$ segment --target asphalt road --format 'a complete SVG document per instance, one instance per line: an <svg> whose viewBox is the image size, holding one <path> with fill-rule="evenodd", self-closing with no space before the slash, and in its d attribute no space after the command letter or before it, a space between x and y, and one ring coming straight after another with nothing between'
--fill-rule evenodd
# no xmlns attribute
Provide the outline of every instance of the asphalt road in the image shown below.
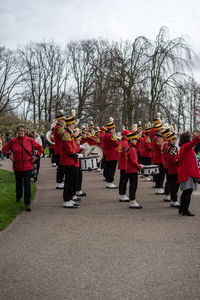
<svg viewBox="0 0 200 300"><path fill-rule="evenodd" d="M191 210L197 215L193 217L179 216L177 210L162 201L162 196L156 195L151 183L140 179L137 195L138 202L144 206L142 210L130 210L127 203L119 203L118 198L118 191L106 189L101 174L94 172L84 172L83 190L87 192L87 197L82 198L81 206L76 210L63 209L62 204L62 191L55 190L55 169L50 166L50 159L42 158L36 196L32 206L32 212L22 212L8 228L0 233L0 299L4 300L11 299L24 300L41 299L98 300L169 299L200 299L200 191L195 191L192 197ZM7 169L9 161L1 163ZM119 174L117 172L116 179L117 184Z"/></svg>

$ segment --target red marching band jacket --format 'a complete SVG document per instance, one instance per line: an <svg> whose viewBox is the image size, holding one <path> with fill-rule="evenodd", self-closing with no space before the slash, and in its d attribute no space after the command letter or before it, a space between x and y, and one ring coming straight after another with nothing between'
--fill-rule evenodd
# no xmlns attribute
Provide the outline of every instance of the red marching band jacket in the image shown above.
<svg viewBox="0 0 200 300"><path fill-rule="evenodd" d="M167 164L168 174L178 174L178 151L177 147L169 143L168 144L167 152L165 152L167 160Z"/></svg>
<svg viewBox="0 0 200 300"><path fill-rule="evenodd" d="M140 164L138 164L138 159L137 150L135 146L133 144L129 143L125 153L126 161L126 173L137 173L141 168Z"/></svg>
<svg viewBox="0 0 200 300"><path fill-rule="evenodd" d="M152 142L152 163L155 164L163 164L163 159L161 151L161 146L163 142L163 139L161 135L160 134L156 134Z"/></svg>
<svg viewBox="0 0 200 300"><path fill-rule="evenodd" d="M54 143L54 144L52 144L50 145L50 149L55 149L55 143L55 139L53 131L50 136L51 141Z"/></svg>
<svg viewBox="0 0 200 300"><path fill-rule="evenodd" d="M152 145L150 137L147 134L142 140L142 152L141 152L143 157L152 157Z"/></svg>
<svg viewBox="0 0 200 300"><path fill-rule="evenodd" d="M20 140L26 150L33 156L33 149L38 150L37 155L37 157L41 155L43 151L43 147L32 138L30 138L26 136L18 138L16 137L11 139L3 148L3 152L7 155L9 154L9 150L11 150L13 154L14 159L13 164L13 169L16 171L24 171L31 170L33 169L32 158L22 147L19 141Z"/></svg>
<svg viewBox="0 0 200 300"><path fill-rule="evenodd" d="M162 155L164 168L166 168L167 170L168 166L168 147L169 149L168 141L165 139L164 139L162 144L161 147L161 153Z"/></svg>
<svg viewBox="0 0 200 300"><path fill-rule="evenodd" d="M76 162L74 158L76 155L76 146L72 132L68 131L70 130L65 130L62 134L62 149L61 153L60 164L66 166L75 166L77 162Z"/></svg>
<svg viewBox="0 0 200 300"><path fill-rule="evenodd" d="M65 131L63 126L62 125L57 123L55 127L54 128L53 135L54 133L55 143L55 154L60 155L61 155L62 149L62 139L61 137L64 131Z"/></svg>
<svg viewBox="0 0 200 300"><path fill-rule="evenodd" d="M180 148L179 155L178 174L178 182L188 181L189 176L193 177L194 178L200 178L200 174L197 161L193 147L199 143L200 141L199 137L196 136L193 140L187 143L183 144Z"/></svg>
<svg viewBox="0 0 200 300"><path fill-rule="evenodd" d="M117 160L117 148L119 144L119 140L118 142L116 135L109 132L108 132L104 134L103 141L103 148L105 155L105 159L108 160L106 161Z"/></svg>
<svg viewBox="0 0 200 300"><path fill-rule="evenodd" d="M87 132L85 142L89 144L91 146L95 145L96 143L96 138L91 132Z"/></svg>
<svg viewBox="0 0 200 300"><path fill-rule="evenodd" d="M127 147L128 149L128 140L127 142L126 138L122 137L122 138L119 144L118 149L118 169L123 170L127 169L126 168L125 150Z"/></svg>

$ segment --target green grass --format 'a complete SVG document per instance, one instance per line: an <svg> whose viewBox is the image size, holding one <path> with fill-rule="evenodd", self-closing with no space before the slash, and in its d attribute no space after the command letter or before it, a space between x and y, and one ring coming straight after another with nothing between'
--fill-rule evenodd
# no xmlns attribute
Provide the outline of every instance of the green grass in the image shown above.
<svg viewBox="0 0 200 300"><path fill-rule="evenodd" d="M44 150L45 155L49 155L49 147L46 147Z"/></svg>
<svg viewBox="0 0 200 300"><path fill-rule="evenodd" d="M15 177L13 172L11 172L4 170L0 170L0 231L6 228L13 220L24 208L24 203L23 198L22 198L20 203L16 203L16 192ZM31 192L32 196L31 199L33 199L35 195L36 190L36 186L32 181L31 184Z"/></svg>

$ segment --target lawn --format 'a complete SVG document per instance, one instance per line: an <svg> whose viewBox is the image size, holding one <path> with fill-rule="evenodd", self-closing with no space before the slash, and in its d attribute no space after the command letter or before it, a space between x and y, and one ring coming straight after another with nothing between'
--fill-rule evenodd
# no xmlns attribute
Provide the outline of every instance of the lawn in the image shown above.
<svg viewBox="0 0 200 300"><path fill-rule="evenodd" d="M21 203L16 203L15 183L15 179L14 174L15 173L4 170L0 170L0 231L6 228L19 213L24 209L24 205L23 198L21 199ZM31 184L31 189L32 199L34 198L36 190L36 186L32 181Z"/></svg>
<svg viewBox="0 0 200 300"><path fill-rule="evenodd" d="M49 155L49 147L45 147L44 151L45 155Z"/></svg>

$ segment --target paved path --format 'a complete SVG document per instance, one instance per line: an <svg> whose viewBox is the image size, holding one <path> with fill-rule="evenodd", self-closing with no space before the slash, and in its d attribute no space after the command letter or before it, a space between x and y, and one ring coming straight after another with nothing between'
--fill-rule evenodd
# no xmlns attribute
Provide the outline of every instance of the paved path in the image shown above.
<svg viewBox="0 0 200 300"><path fill-rule="evenodd" d="M100 300L165 299L200 299L200 240L199 236L200 220L200 194L198 190L193 196L191 210L197 214L194 218L178 216L176 209L169 208L168 204L162 202L162 197L155 195L151 184L140 178L137 201L145 207L141 210L129 210L127 204L118 202L118 191L107 190L101 176L96 172L84 173L84 191L88 192L88 197L82 199L81 206L75 210L62 209L62 191L55 190L55 168L50 167L50 160L46 158L41 160L41 170L37 187L36 197L33 203L31 213L24 212L4 231L0 233L0 299L4 300L11 299L24 300L35 299ZM10 162L3 162L5 168Z"/></svg>

